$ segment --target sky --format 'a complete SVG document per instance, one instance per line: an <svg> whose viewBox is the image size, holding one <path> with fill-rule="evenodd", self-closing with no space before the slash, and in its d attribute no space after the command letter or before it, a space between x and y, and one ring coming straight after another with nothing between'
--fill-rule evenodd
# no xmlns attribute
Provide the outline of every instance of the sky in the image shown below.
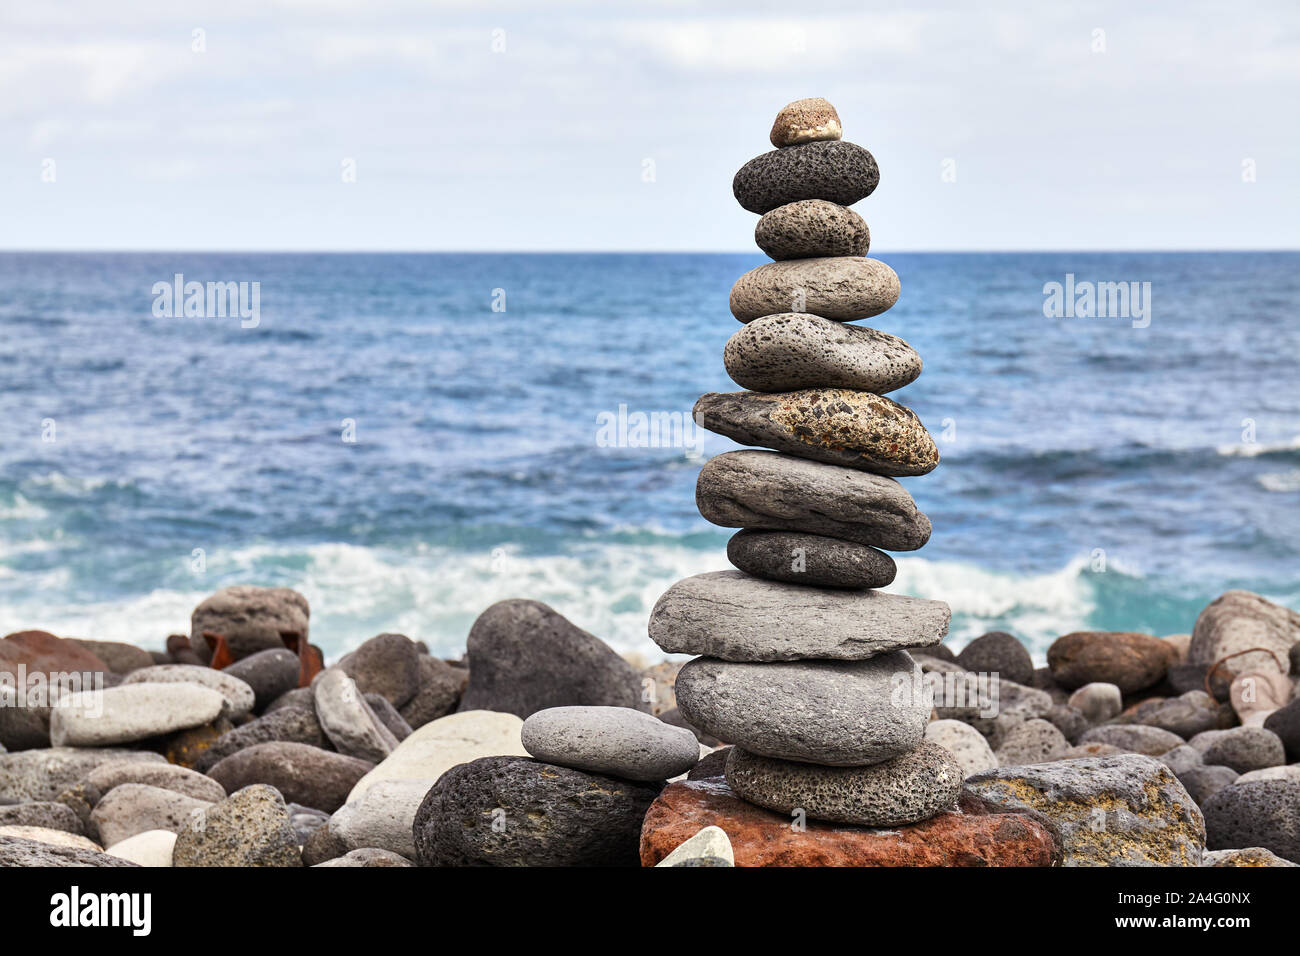
<svg viewBox="0 0 1300 956"><path fill-rule="evenodd" d="M0 16L0 249L153 250L752 251L753 216L736 205L729 185L736 169L764 150L776 111L798 97L825 96L839 111L846 139L870 149L881 167L880 187L856 207L871 227L874 251L1300 248L1300 6L1292 0L1249 2L1034 2L784 3L444 0L127 0L61 0L57 3L5 3Z"/></svg>

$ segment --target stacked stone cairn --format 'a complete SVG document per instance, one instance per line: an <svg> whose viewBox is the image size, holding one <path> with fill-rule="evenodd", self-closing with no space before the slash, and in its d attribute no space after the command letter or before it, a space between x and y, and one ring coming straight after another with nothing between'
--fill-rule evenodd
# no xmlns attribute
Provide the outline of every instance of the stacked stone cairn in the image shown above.
<svg viewBox="0 0 1300 956"><path fill-rule="evenodd" d="M903 339L850 322L881 314L896 303L899 279L884 262L868 257L869 227L849 206L874 192L880 172L870 151L842 140L839 117L825 99L804 99L781 109L770 136L775 149L751 160L734 176L733 191L743 208L760 215L755 241L774 260L741 276L730 293L731 312L743 325L724 347L728 375L746 391L705 394L695 406L696 420L712 431L754 448L721 454L704 465L697 482L697 505L707 521L739 531L729 540L728 558L738 570L705 573L677 582L656 602L649 635L666 652L700 655L683 666L676 680L677 707L691 726L734 745L726 762L725 780L737 797L773 811L838 823L881 827L920 822L955 805L963 773L949 752L923 739L932 707L921 672L904 648L938 645L947 631L951 610L942 602L885 593L897 570L887 551L916 551L928 541L932 526L896 477L926 474L939 463L935 444L915 413L884 396L918 377L922 359Z"/></svg>

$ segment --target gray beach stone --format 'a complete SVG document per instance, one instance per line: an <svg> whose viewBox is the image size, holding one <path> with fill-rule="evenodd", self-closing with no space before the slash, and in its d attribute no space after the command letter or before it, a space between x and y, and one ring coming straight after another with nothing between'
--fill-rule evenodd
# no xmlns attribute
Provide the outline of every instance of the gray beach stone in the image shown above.
<svg viewBox="0 0 1300 956"><path fill-rule="evenodd" d="M0 806L0 827L23 826L60 830L77 835L84 835L84 828L80 819L74 811L63 803L48 801L38 801L12 805Z"/></svg>
<svg viewBox="0 0 1300 956"><path fill-rule="evenodd" d="M51 741L54 746L102 746L133 742L168 733L210 723L228 707L226 698L217 691L191 683L133 683L98 691L85 691L63 697L51 711Z"/></svg>
<svg viewBox="0 0 1300 956"><path fill-rule="evenodd" d="M1079 737L1079 744L1101 743L1114 745L1135 753L1157 757L1187 742L1181 737L1164 729L1142 725L1125 725L1118 724L1094 727Z"/></svg>
<svg viewBox="0 0 1300 956"><path fill-rule="evenodd" d="M179 832L173 851L173 865L177 867L298 867L304 864L290 820L290 813L280 793L272 786L254 785L240 790L219 803L207 805L191 824Z"/></svg>
<svg viewBox="0 0 1300 956"><path fill-rule="evenodd" d="M320 867L411 867L416 866L412 861L396 853L378 848L367 847L353 850L341 856L314 865Z"/></svg>
<svg viewBox="0 0 1300 956"><path fill-rule="evenodd" d="M734 746L726 767L726 782L736 795L749 802L786 815L802 809L811 818L833 822L878 827L896 826L921 821L954 806L962 788L962 768L946 749L924 741L920 746L886 761L863 767L830 767L775 759L754 754Z"/></svg>
<svg viewBox="0 0 1300 956"><path fill-rule="evenodd" d="M0 868L17 867L131 867L137 864L100 852L64 846L58 846L18 837L0 836Z"/></svg>
<svg viewBox="0 0 1300 956"><path fill-rule="evenodd" d="M307 837L302 846L302 859L305 866L316 866L333 859L339 858L350 852L344 842L332 832L327 822L318 827Z"/></svg>
<svg viewBox="0 0 1300 956"><path fill-rule="evenodd" d="M376 693L386 698L397 709L409 702L419 688L418 648L410 639L401 634L385 633L369 639L339 662L340 669L354 680L362 694Z"/></svg>
<svg viewBox="0 0 1300 956"><path fill-rule="evenodd" d="M1199 751L1184 743L1156 757L1178 775L1194 768L1205 766Z"/></svg>
<svg viewBox="0 0 1300 956"><path fill-rule="evenodd" d="M1185 739L1189 739L1204 731L1218 727L1219 706L1216 700L1202 690L1192 690L1177 697L1140 704L1133 715L1134 722L1167 730Z"/></svg>
<svg viewBox="0 0 1300 956"><path fill-rule="evenodd" d="M1197 734L1188 741L1189 745L1200 752L1205 764L1227 766L1239 773L1282 765L1286 762L1284 748L1279 736L1262 727L1249 726L1220 730L1210 730Z"/></svg>
<svg viewBox="0 0 1300 956"><path fill-rule="evenodd" d="M1293 863L1300 863L1300 782L1276 780L1237 784L1223 788L1208 798L1203 806L1210 849L1220 850L1259 846Z"/></svg>
<svg viewBox="0 0 1300 956"><path fill-rule="evenodd" d="M309 607L305 597L292 589L280 587L273 588L240 585L221 589L197 605L192 614L190 644L193 651L204 664L211 659L211 651L203 635L206 630L224 636L232 656L238 660L264 650L285 647L283 634L296 632L304 642L309 639Z"/></svg>
<svg viewBox="0 0 1300 956"><path fill-rule="evenodd" d="M1239 776L1237 772L1226 766L1203 766L1191 767L1177 774L1179 779L1198 806L1203 806L1209 798L1223 788L1233 785Z"/></svg>
<svg viewBox="0 0 1300 956"><path fill-rule="evenodd" d="M887 398L869 392L838 389L807 389L783 393L737 392L704 394L694 405L693 419L705 428L746 445L757 445L795 456L881 475L902 476L926 474L937 466L940 457L933 440L915 413Z"/></svg>
<svg viewBox="0 0 1300 956"><path fill-rule="evenodd" d="M840 140L842 135L841 123L836 110L828 101L820 97L800 99L787 104L777 115L769 136L772 145L779 148L811 142Z"/></svg>
<svg viewBox="0 0 1300 956"><path fill-rule="evenodd" d="M1267 767L1242 773L1233 783L1240 784L1264 780L1284 780L1300 782L1300 764Z"/></svg>
<svg viewBox="0 0 1300 956"><path fill-rule="evenodd" d="M828 319L847 322L879 315L893 306L899 298L900 284L897 274L881 260L864 257L822 257L771 262L757 267L742 275L733 285L729 297L730 309L735 319L745 322L780 313L808 313Z"/></svg>
<svg viewBox="0 0 1300 956"><path fill-rule="evenodd" d="M1014 636L1005 632L996 631L986 633L967 644L957 656L956 662L968 671L980 673L997 674L1002 678L1024 685L1032 685L1034 677L1034 666L1027 648Z"/></svg>
<svg viewBox="0 0 1300 956"><path fill-rule="evenodd" d="M1300 761L1300 697L1296 697L1284 706L1270 714L1263 722L1263 727L1276 734L1283 743L1288 759Z"/></svg>
<svg viewBox="0 0 1300 956"><path fill-rule="evenodd" d="M88 774L84 780L102 794L107 794L121 784L133 783L166 789L198 799L213 802L223 799L226 795L221 785L206 775L180 766L149 761L122 761L101 765Z"/></svg>
<svg viewBox="0 0 1300 956"><path fill-rule="evenodd" d="M398 745L398 740L377 717L352 679L340 668L331 668L317 676L312 685L317 717L326 736L340 753L374 762L382 761Z"/></svg>
<svg viewBox="0 0 1300 956"><path fill-rule="evenodd" d="M296 687L282 694L271 702L264 710L264 715L269 714L285 707L296 707L314 710L314 693L312 687Z"/></svg>
<svg viewBox="0 0 1300 956"><path fill-rule="evenodd" d="M785 204L806 199L821 199L847 206L869 196L879 183L879 170L873 156L866 149L844 141L823 141L783 147L760 155L745 164L733 178L733 194L742 207L751 212L762 214Z"/></svg>
<svg viewBox="0 0 1300 956"><path fill-rule="evenodd" d="M523 718L548 707L572 705L598 705L640 707L640 673L601 640L573 624L548 606L536 601L517 599L498 602L483 612L472 626L467 641L469 680L459 705L458 711L489 710L511 713Z"/></svg>
<svg viewBox="0 0 1300 956"><path fill-rule="evenodd" d="M1283 859L1270 851L1261 847L1251 847L1238 849L1205 851L1202 858L1202 866L1213 867L1292 867L1300 865Z"/></svg>
<svg viewBox="0 0 1300 956"><path fill-rule="evenodd" d="M517 757L485 757L449 769L429 791L415 816L414 833L418 863L427 866L638 866L641 825L646 812L660 791L659 785L646 785Z"/></svg>
<svg viewBox="0 0 1300 956"><path fill-rule="evenodd" d="M1058 759L1070 748L1070 742L1055 725L1044 719L1030 719L1019 724L1005 734L996 752L998 764L1002 766L1013 766L1035 764Z"/></svg>
<svg viewBox="0 0 1300 956"><path fill-rule="evenodd" d="M662 781L685 773L697 764L700 751L695 735L689 730L668 724L656 717L629 708L593 706L566 706L537 711L524 721L521 735L524 748L537 760L585 771L639 781Z"/></svg>
<svg viewBox="0 0 1300 956"><path fill-rule="evenodd" d="M1017 767L1004 767L968 779L965 786L987 801L1016 810L1032 810L1045 814L1054 823L1063 840L1065 866L1157 865L1170 866L1198 866L1205 846L1205 822L1199 808L1170 769L1152 757L1134 754L1065 760Z"/></svg>
<svg viewBox="0 0 1300 956"><path fill-rule="evenodd" d="M732 661L783 661L807 659L861 660L904 647L939 643L946 632L952 612L943 602L875 591L833 591L760 580L734 570L704 573L677 582L659 598L650 616L649 635L665 652L701 655Z"/></svg>
<svg viewBox="0 0 1300 956"><path fill-rule="evenodd" d="M728 541L727 557L735 567L754 577L805 586L853 589L881 588L891 584L896 575L896 564L890 556L870 546L817 535L775 531L741 530Z"/></svg>
<svg viewBox="0 0 1300 956"><path fill-rule="evenodd" d="M0 683L0 755L10 750L17 751L39 748L48 748L50 744L50 707L46 705L37 705L28 700L20 707L16 688L6 683Z"/></svg>
<svg viewBox="0 0 1300 956"><path fill-rule="evenodd" d="M806 313L783 313L761 317L743 326L728 341L724 349L724 364L730 377L745 389L763 392L787 392L811 388L846 388L884 394L913 382L922 371L922 358L902 339L870 328L839 322Z"/></svg>
<svg viewBox="0 0 1300 956"><path fill-rule="evenodd" d="M169 789L135 783L123 783L104 795L91 814L104 846L112 846L136 834L151 830L167 830L177 833L191 822L194 812L212 805L211 801L198 799Z"/></svg>
<svg viewBox="0 0 1300 956"><path fill-rule="evenodd" d="M1080 687L1072 693L1068 700L1069 704L1082 712L1089 721L1095 724L1115 717L1123 709L1122 694L1118 686L1105 682L1093 682Z"/></svg>
<svg viewBox="0 0 1300 956"><path fill-rule="evenodd" d="M685 664L678 676L676 687L679 709L691 724L757 755L834 766L860 766L883 761L920 745L931 708L918 668L904 652L896 651L865 660L851 661L812 660L774 663L746 663L700 658Z"/></svg>
<svg viewBox="0 0 1300 956"><path fill-rule="evenodd" d="M845 256L866 257L870 246L870 233L866 222L855 212L844 206L823 200L811 199L787 204L772 210L761 217L755 229L755 242L774 261Z"/></svg>
<svg viewBox="0 0 1300 956"><path fill-rule="evenodd" d="M390 731L398 742L409 736L412 731L411 727L387 699L380 694L372 693L362 695L380 723Z"/></svg>
<svg viewBox="0 0 1300 956"><path fill-rule="evenodd" d="M268 784L275 787L287 801L331 813L344 804L353 788L374 766L371 762L301 743L283 741L258 744L242 749L223 759L209 769L208 774L230 794L253 784Z"/></svg>
<svg viewBox="0 0 1300 956"><path fill-rule="evenodd" d="M113 673L124 675L143 667L153 666L154 661L150 652L130 643L72 638L67 639L93 654L106 664Z"/></svg>
<svg viewBox="0 0 1300 956"><path fill-rule="evenodd" d="M812 462L798 457L768 451L742 450L715 456L702 467L696 484L696 502L701 515L711 522L724 527L798 532L826 536L896 552L920 549L929 539L932 525L900 483L888 478L849 468Z"/></svg>
<svg viewBox="0 0 1300 956"><path fill-rule="evenodd" d="M333 749L326 737L313 708L291 706L274 710L259 718L223 734L196 758L193 768L205 774L223 759L248 747L271 742L292 742L324 749Z"/></svg>
<svg viewBox="0 0 1300 956"><path fill-rule="evenodd" d="M1054 704L1045 719L1051 723L1058 729L1068 742L1075 743L1092 725L1080 711L1068 705Z"/></svg>
<svg viewBox="0 0 1300 956"><path fill-rule="evenodd" d="M170 664L146 667L134 671L125 678L123 685L127 686L141 683L160 684L192 684L212 689L223 695L229 704L228 717L236 719L251 713L255 703L255 695L252 687L225 671L192 665Z"/></svg>
<svg viewBox="0 0 1300 956"><path fill-rule="evenodd" d="M301 664L297 656L286 648L280 647L257 652L241 659L226 667L222 673L242 681L251 687L255 696L254 710L260 712L282 695L298 686Z"/></svg>
<svg viewBox="0 0 1300 956"><path fill-rule="evenodd" d="M336 836L351 850L366 848L380 848L413 860L415 856L413 829L416 813L430 788L428 780L382 780L365 791L358 800L346 804L335 812L329 822L331 833Z"/></svg>
<svg viewBox="0 0 1300 956"><path fill-rule="evenodd" d="M420 655L417 664L419 682L415 695L399 709L399 713L413 730L455 711L469 680L469 670L464 667L456 667L440 659L427 655Z"/></svg>
<svg viewBox="0 0 1300 956"><path fill-rule="evenodd" d="M949 719L933 720L925 726L924 740L941 747L951 753L961 768L964 778L994 769L998 766L998 760L985 737L970 725L961 721Z"/></svg>

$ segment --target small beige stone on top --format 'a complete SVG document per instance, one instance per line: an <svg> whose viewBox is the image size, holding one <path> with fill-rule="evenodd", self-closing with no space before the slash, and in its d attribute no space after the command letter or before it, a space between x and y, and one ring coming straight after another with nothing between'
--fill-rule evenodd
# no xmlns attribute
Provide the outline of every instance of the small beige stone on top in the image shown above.
<svg viewBox="0 0 1300 956"><path fill-rule="evenodd" d="M835 108L824 98L816 97L797 100L788 104L778 113L770 134L770 142L778 148L817 141L840 140L842 136L841 124Z"/></svg>

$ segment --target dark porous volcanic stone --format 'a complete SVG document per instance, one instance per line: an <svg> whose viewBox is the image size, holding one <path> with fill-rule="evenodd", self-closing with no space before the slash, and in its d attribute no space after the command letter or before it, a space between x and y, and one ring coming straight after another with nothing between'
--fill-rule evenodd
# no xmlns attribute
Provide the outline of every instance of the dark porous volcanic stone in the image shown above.
<svg viewBox="0 0 1300 956"><path fill-rule="evenodd" d="M1203 731L1189 740L1189 745L1201 753L1204 764L1227 766L1240 773L1283 765L1285 761L1284 746L1278 735L1263 727L1255 726L1240 726L1229 729Z"/></svg>
<svg viewBox="0 0 1300 956"><path fill-rule="evenodd" d="M1203 807L1206 824L1208 848L1214 850L1250 847L1262 847L1287 860L1300 864L1300 781L1270 780L1236 784L1222 788L1206 800Z"/></svg>
<svg viewBox="0 0 1300 956"><path fill-rule="evenodd" d="M414 832L418 862L426 866L583 866L638 865L642 818L662 788L657 785L644 785L516 757L485 757L451 768L430 790L415 815Z"/></svg>
<svg viewBox="0 0 1300 956"><path fill-rule="evenodd" d="M795 456L757 450L744 450L716 455L703 466L697 479L696 504L703 518L723 527L808 533L896 551L919 550L930 538L931 524L902 485L893 479L850 468L816 463Z"/></svg>
<svg viewBox="0 0 1300 956"><path fill-rule="evenodd" d="M724 364L730 377L743 388L763 392L788 392L803 389L828 387L854 389L883 394L905 386L919 377L923 364L919 354L902 339L877 330L836 321L805 313L784 313L765 316L742 326L724 347Z"/></svg>
<svg viewBox="0 0 1300 956"><path fill-rule="evenodd" d="M890 556L870 546L817 535L775 531L741 530L729 540L727 550L728 558L735 567L753 576L769 580L819 587L857 589L880 588L891 584L896 574L896 564Z"/></svg>
<svg viewBox="0 0 1300 956"><path fill-rule="evenodd" d="M854 144L836 140L814 142L781 148L759 155L744 165L733 178L733 194L742 207L751 212L762 214L785 204L806 199L823 199L846 207L870 195L879 182L879 169L871 153Z"/></svg>
<svg viewBox="0 0 1300 956"><path fill-rule="evenodd" d="M297 687L299 679L300 663L297 655L285 648L271 648L250 655L226 667L224 672L245 682L253 689L255 696L254 709L260 713L272 702L285 693Z"/></svg>
<svg viewBox="0 0 1300 956"><path fill-rule="evenodd" d="M536 711L551 707L573 705L640 706L641 678L635 669L600 639L576 626L548 606L538 601L514 599L495 603L477 618L466 641L470 677L458 711L489 710L514 714L525 719Z"/></svg>
<svg viewBox="0 0 1300 956"><path fill-rule="evenodd" d="M419 686L418 649L410 639L401 634L385 633L369 639L339 662L341 669L354 680L358 690L364 694L376 693L384 697L396 708L402 707L414 696Z"/></svg>
<svg viewBox="0 0 1300 956"><path fill-rule="evenodd" d="M923 821L955 805L961 792L963 771L946 749L925 741L917 749L867 767L828 767L757 756L737 747L733 748L726 767L726 783L738 796L761 807L787 814L803 809L813 819L875 827L895 826Z"/></svg>
<svg viewBox="0 0 1300 956"><path fill-rule="evenodd" d="M737 320L746 323L769 315L785 313L806 313L844 322L867 318L884 313L897 302L900 292L900 282L893 269L880 260L862 257L823 257L766 263L744 274L733 284L729 298L730 310Z"/></svg>
<svg viewBox="0 0 1300 956"><path fill-rule="evenodd" d="M1025 685L1031 685L1034 678L1034 668L1031 656L1023 644L1010 633L996 631L987 633L971 642L957 655L956 662L968 671L979 673L998 674L1001 678Z"/></svg>
<svg viewBox="0 0 1300 956"><path fill-rule="evenodd" d="M343 805L353 787L374 765L366 761L305 744L292 742L268 742L242 749L220 761L207 772L231 794L252 784L268 784L276 788L287 801L331 813Z"/></svg>
<svg viewBox="0 0 1300 956"><path fill-rule="evenodd" d="M844 206L823 200L813 199L786 204L770 211L761 217L755 229L755 240L760 249L774 260L848 256L864 257L869 250L870 234L866 222L855 212Z"/></svg>
<svg viewBox="0 0 1300 956"><path fill-rule="evenodd" d="M732 748L728 746L717 749L702 757L687 775L687 779L692 780L719 778L724 777L726 764Z"/></svg>
<svg viewBox="0 0 1300 956"><path fill-rule="evenodd" d="M1300 761L1300 696L1275 711L1265 719L1263 727L1277 735L1283 743L1287 757L1290 761Z"/></svg>
<svg viewBox="0 0 1300 956"><path fill-rule="evenodd" d="M316 748L331 749L313 709L298 707L286 707L269 712L262 717L222 735L194 759L194 769L205 773L222 760L239 751L259 744L275 742L290 742L309 745Z"/></svg>
<svg viewBox="0 0 1300 956"><path fill-rule="evenodd" d="M81 820L76 812L64 803L49 801L39 801L0 807L0 827L9 826L27 826L58 830L79 835L85 835L85 829Z"/></svg>
<svg viewBox="0 0 1300 956"><path fill-rule="evenodd" d="M18 837L0 836L0 868L19 867L134 867L138 864L100 852L64 846L58 846Z"/></svg>
<svg viewBox="0 0 1300 956"><path fill-rule="evenodd" d="M937 466L940 453L917 414L885 397L866 391L838 389L806 389L782 393L741 392L705 394L694 404L693 419L707 429L745 445L757 445L799 457L887 476L912 476L926 474Z"/></svg>

